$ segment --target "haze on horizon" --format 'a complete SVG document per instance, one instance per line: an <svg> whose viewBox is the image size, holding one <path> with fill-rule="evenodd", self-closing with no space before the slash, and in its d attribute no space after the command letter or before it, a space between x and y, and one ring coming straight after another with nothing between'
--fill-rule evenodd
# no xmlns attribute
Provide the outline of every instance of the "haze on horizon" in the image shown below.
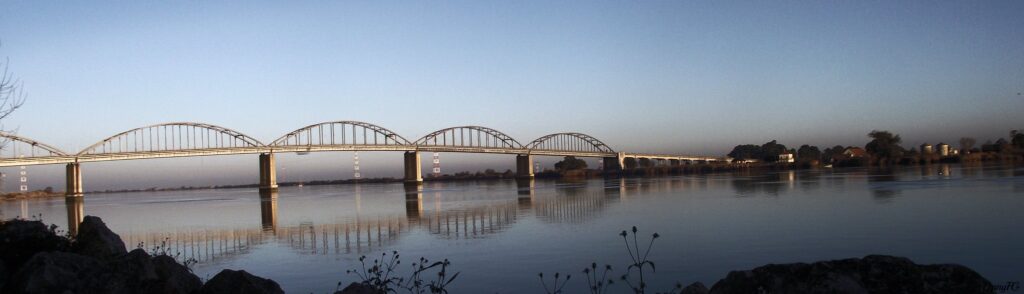
<svg viewBox="0 0 1024 294"><path fill-rule="evenodd" d="M3 122L4 128L72 152L127 129L171 121L205 122L231 128L268 142L292 130L320 121L357 120L382 125L410 139L453 125L481 125L500 130L523 142L551 133L573 130L593 135L620 151L723 155L737 144L760 144L774 139L788 146L863 145L873 128L901 134L906 148L922 143L955 143L960 136L992 141L1024 126L1019 110L1024 109L1024 3L1017 1L788 2L784 3L694 2L495 2L461 1L430 3L385 2L71 3L4 1L0 15L0 56L9 58L11 70L24 82L28 103ZM85 165L86 190L247 183L256 181L256 156L96 163ZM283 178L331 179L351 177L351 153L285 156ZM445 171L513 168L507 157L446 154L442 156ZM361 154L366 176L399 176L400 154ZM33 188L62 184L62 166L32 167Z"/></svg>

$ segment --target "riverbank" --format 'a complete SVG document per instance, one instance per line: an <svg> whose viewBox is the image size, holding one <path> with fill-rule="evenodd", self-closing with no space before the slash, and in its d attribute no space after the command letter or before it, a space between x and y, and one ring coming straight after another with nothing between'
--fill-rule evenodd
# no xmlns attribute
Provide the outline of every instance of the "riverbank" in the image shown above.
<svg viewBox="0 0 1024 294"><path fill-rule="evenodd" d="M0 194L0 201L9 200L34 199L49 198L56 197L65 195L61 192L55 192L49 189L45 190L41 190L26 192L16 192Z"/></svg>
<svg viewBox="0 0 1024 294"><path fill-rule="evenodd" d="M892 165L879 165L863 161L846 161L837 163L834 167L803 162L789 163L715 163L672 165L655 165L643 167L634 167L611 171L596 169L587 169L563 171L547 170L535 173L534 179L585 179L607 177L648 177L735 172L805 170L821 169L826 170L846 168L890 168L924 166L939 164L983 165L994 164L1005 164L1016 165L1024 162L1018 158L984 157L987 159L981 159L983 154L971 154L969 158L961 159L909 161ZM502 173L490 172L479 172L473 173L465 172L425 177L423 182L455 182L501 180L518 179L510 170ZM385 177L380 178L298 181L282 182L278 183L278 187L289 187L386 183L402 183L403 179ZM188 186L161 188L106 190L87 191L87 194L153 192L182 191L225 189L258 188L259 184L250 184L203 186ZM62 191L53 191L48 189L28 192L17 192L0 194L0 201L11 200L54 198L65 195Z"/></svg>

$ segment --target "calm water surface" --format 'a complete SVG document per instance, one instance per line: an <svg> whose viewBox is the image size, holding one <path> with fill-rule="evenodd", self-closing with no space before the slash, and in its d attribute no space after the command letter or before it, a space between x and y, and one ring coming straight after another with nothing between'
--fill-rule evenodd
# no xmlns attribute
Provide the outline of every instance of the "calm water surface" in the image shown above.
<svg viewBox="0 0 1024 294"><path fill-rule="evenodd" d="M732 270L750 268L769 263L804 262L879 254L906 256L920 263L957 263L969 266L996 283L1024 280L1024 217L1024 169L1006 166L935 165L891 170L848 169L721 174L632 179L598 179L574 182L542 181L523 183L509 181L430 183L408 192L402 184L373 184L282 188L277 194L263 194L251 189L101 194L87 194L83 203L66 203L64 199L0 202L2 218L41 216L45 221L66 228L68 210L102 217L131 247L163 245L170 251L198 260L194 272L207 279L223 268L242 269L278 281L286 291L294 293L329 293L340 282L349 283L355 279L344 271L359 267L358 257L396 250L402 254L406 266L420 257L451 260L455 270L463 272L452 287L455 293L503 292L544 292L535 274L558 272L576 274L567 289L570 293L581 292L585 282L579 270L592 262L611 265L621 272L629 258L617 233L634 225L644 234L660 233L650 257L658 266L652 282L656 289L666 289L676 281L712 284Z"/></svg>

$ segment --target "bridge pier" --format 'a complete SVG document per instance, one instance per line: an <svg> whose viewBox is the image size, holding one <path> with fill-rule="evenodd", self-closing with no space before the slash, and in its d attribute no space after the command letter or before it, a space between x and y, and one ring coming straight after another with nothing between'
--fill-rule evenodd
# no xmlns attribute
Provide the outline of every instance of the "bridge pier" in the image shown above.
<svg viewBox="0 0 1024 294"><path fill-rule="evenodd" d="M516 155L516 163L517 171L516 176L519 178L533 178L534 176L532 157L531 155Z"/></svg>
<svg viewBox="0 0 1024 294"><path fill-rule="evenodd" d="M608 171L621 171L625 166L625 153L620 152L614 157L607 157L603 158L603 170Z"/></svg>
<svg viewBox="0 0 1024 294"><path fill-rule="evenodd" d="M407 151L404 155L404 176L405 182L410 183L415 183L422 182L421 169L421 162L420 157L417 151Z"/></svg>
<svg viewBox="0 0 1024 294"><path fill-rule="evenodd" d="M260 176L259 187L260 190L274 190L278 189L276 178L276 164L273 153L263 153L259 155L259 178Z"/></svg>
<svg viewBox="0 0 1024 294"><path fill-rule="evenodd" d="M76 162L72 163L68 163L66 166L66 188L65 193L66 197L79 197L83 196L82 179L81 177L80 164Z"/></svg>

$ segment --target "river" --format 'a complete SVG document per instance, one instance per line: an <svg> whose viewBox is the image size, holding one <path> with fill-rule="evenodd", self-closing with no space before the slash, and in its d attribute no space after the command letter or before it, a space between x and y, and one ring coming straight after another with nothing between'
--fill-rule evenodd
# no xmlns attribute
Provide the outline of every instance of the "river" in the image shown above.
<svg viewBox="0 0 1024 294"><path fill-rule="evenodd" d="M67 230L69 213L100 216L132 249L141 246L194 260L193 271L206 280L224 268L241 269L275 280L289 293L331 293L339 282L347 284L357 279L345 270L360 268L358 257L398 251L403 260L397 273L404 275L419 257L451 260L451 271L462 272L449 288L455 293L544 293L537 274L544 271L549 279L554 272L574 275L565 289L571 293L586 292L582 269L593 262L612 265L617 280L631 260L619 232L637 226L642 247L657 233L649 258L657 265L655 273L645 273L654 290L664 291L676 283L702 282L709 286L732 270L747 269L769 263L805 262L880 254L906 256L919 263L959 263L976 270L995 284L1024 280L1024 168L1002 165L992 166L930 165L889 169L836 169L747 172L623 179L428 182L419 187L391 184L284 187L275 193L261 193L253 189L235 189L97 194L86 194L83 201L44 199L0 202L0 218L39 218Z"/></svg>

